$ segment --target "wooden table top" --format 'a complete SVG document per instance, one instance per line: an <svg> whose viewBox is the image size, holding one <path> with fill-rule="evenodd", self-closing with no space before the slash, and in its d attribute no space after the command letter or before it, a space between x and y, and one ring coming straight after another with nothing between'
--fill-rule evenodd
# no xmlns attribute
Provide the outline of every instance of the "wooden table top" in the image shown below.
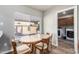
<svg viewBox="0 0 79 59"><path fill-rule="evenodd" d="M50 35L42 34L37 34L37 35L25 36L22 37L18 39L18 41L28 43L34 43L40 41L44 38L48 38L49 36ZM17 38L16 39L17 41Z"/></svg>

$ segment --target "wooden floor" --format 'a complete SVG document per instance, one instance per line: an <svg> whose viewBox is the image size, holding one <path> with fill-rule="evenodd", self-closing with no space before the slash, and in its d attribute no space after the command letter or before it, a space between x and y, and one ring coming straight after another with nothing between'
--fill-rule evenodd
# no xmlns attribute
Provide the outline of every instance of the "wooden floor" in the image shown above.
<svg viewBox="0 0 79 59"><path fill-rule="evenodd" d="M69 41L60 39L59 42L59 46L58 47L52 46L52 50L51 54L74 54L75 53L74 50L74 42Z"/></svg>
<svg viewBox="0 0 79 59"><path fill-rule="evenodd" d="M60 38L59 42L58 46L59 45L58 47L52 46L52 51L49 53L45 53L48 54L74 54L75 53L74 50L74 42L61 39Z"/></svg>

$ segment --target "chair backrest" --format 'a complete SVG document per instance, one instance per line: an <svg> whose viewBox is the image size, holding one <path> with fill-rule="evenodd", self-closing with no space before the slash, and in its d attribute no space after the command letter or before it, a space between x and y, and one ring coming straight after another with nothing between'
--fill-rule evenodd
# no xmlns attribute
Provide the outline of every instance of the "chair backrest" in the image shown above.
<svg viewBox="0 0 79 59"><path fill-rule="evenodd" d="M49 44L49 41L50 37L46 38L43 38L42 41L44 43Z"/></svg>
<svg viewBox="0 0 79 59"><path fill-rule="evenodd" d="M53 34L49 33L45 33L50 36L49 43L49 49L51 52L52 48L52 38Z"/></svg>
<svg viewBox="0 0 79 59"><path fill-rule="evenodd" d="M50 33L45 33L48 35L52 36L52 34Z"/></svg>
<svg viewBox="0 0 79 59"><path fill-rule="evenodd" d="M50 37L42 39L43 44L42 48L42 52L44 49L44 44L48 45L47 46L47 51L49 48L49 43Z"/></svg>

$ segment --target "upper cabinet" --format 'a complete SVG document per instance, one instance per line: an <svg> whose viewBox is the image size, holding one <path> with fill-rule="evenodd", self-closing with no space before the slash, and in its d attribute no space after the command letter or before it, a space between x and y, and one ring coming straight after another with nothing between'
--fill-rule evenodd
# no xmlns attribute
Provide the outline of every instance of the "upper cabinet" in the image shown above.
<svg viewBox="0 0 79 59"><path fill-rule="evenodd" d="M32 17L28 14L20 13L21 12L16 12L15 15L15 19L18 20L23 20L30 21L30 17Z"/></svg>
<svg viewBox="0 0 79 59"><path fill-rule="evenodd" d="M40 21L40 17L36 16L31 16L31 21Z"/></svg>
<svg viewBox="0 0 79 59"><path fill-rule="evenodd" d="M15 15L15 20L19 20L28 21L40 21L40 17L27 14L18 12L16 12Z"/></svg>
<svg viewBox="0 0 79 59"><path fill-rule="evenodd" d="M70 9L72 10L69 10L58 13L58 27L69 26L73 26L74 24L74 12L73 14L74 10L75 9Z"/></svg>
<svg viewBox="0 0 79 59"><path fill-rule="evenodd" d="M74 23L74 18L72 17L66 17L68 18L64 18L58 19L58 25L59 27L64 26L72 26Z"/></svg>

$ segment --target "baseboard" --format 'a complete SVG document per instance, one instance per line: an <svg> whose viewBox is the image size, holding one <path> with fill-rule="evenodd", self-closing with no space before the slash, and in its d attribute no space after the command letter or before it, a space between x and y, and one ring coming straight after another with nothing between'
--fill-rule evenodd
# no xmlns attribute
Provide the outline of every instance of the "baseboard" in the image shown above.
<svg viewBox="0 0 79 59"><path fill-rule="evenodd" d="M52 44L52 46L54 46L58 47L58 45L56 44Z"/></svg>
<svg viewBox="0 0 79 59"><path fill-rule="evenodd" d="M5 51L1 53L0 54L7 54L12 52L14 50L8 50L6 51Z"/></svg>

